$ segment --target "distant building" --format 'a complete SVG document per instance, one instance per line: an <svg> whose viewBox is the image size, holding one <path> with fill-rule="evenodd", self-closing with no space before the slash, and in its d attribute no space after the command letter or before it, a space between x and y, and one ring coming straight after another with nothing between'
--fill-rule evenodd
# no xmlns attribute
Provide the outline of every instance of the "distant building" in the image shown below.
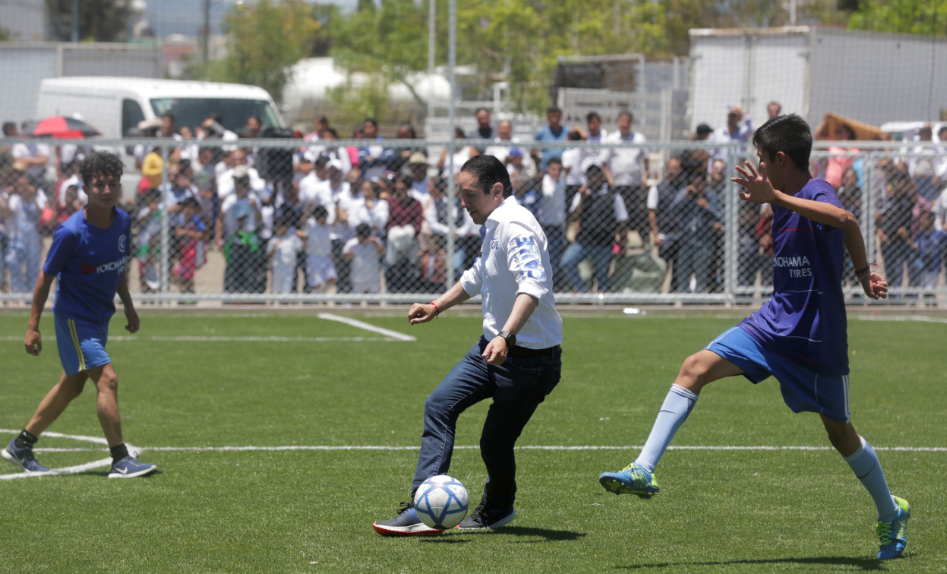
<svg viewBox="0 0 947 574"><path fill-rule="evenodd" d="M6 30L15 41L39 42L46 40L46 31L47 13L45 0L0 0L0 27Z"/></svg>

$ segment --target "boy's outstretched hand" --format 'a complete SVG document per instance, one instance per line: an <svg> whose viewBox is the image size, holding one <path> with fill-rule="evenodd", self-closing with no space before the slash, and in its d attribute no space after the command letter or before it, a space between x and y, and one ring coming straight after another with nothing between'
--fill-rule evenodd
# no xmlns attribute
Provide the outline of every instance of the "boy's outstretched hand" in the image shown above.
<svg viewBox="0 0 947 574"><path fill-rule="evenodd" d="M886 299L887 297L888 285L885 279L875 272L873 270L868 276L860 281L866 295L873 299Z"/></svg>
<svg viewBox="0 0 947 574"><path fill-rule="evenodd" d="M747 191L739 193L740 198L757 204L773 203L776 199L776 192L768 178L764 163L760 162L759 171L748 161L744 162L745 168L740 166L735 166L735 169L744 177L737 177L731 178L731 181L737 183Z"/></svg>

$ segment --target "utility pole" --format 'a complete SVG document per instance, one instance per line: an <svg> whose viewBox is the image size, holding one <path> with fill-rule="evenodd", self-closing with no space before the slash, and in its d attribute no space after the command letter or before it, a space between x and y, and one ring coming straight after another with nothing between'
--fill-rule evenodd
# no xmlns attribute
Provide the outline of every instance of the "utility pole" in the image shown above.
<svg viewBox="0 0 947 574"><path fill-rule="evenodd" d="M205 63L209 61L209 51L211 30L210 25L210 16L211 0L204 0L203 13L204 19L203 32L204 30L203 45L203 62Z"/></svg>
<svg viewBox="0 0 947 574"><path fill-rule="evenodd" d="M72 19L71 42L74 43L79 43L79 0L72 0Z"/></svg>

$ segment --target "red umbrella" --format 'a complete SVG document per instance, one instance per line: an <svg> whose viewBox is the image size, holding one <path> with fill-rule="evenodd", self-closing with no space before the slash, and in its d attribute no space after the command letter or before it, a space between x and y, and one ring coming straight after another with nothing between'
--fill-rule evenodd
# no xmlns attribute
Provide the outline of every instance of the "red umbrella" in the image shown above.
<svg viewBox="0 0 947 574"><path fill-rule="evenodd" d="M53 137L59 139L80 139L88 137L101 135L97 129L82 121L71 117L54 116L39 121L32 126L25 135L29 137Z"/></svg>

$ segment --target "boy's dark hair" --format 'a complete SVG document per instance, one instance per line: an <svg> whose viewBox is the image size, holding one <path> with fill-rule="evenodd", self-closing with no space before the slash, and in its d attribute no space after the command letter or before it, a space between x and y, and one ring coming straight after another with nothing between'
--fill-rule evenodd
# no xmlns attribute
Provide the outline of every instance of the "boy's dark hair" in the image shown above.
<svg viewBox="0 0 947 574"><path fill-rule="evenodd" d="M191 207L195 209L200 209L200 204L196 198L192 197L186 197L181 203L181 209Z"/></svg>
<svg viewBox="0 0 947 574"><path fill-rule="evenodd" d="M559 165L562 166L562 162L560 158L552 158L548 161L547 166L552 164L554 163Z"/></svg>
<svg viewBox="0 0 947 574"><path fill-rule="evenodd" d="M294 227L295 219L292 213L288 212L284 212L278 216L274 222L274 227Z"/></svg>
<svg viewBox="0 0 947 574"><path fill-rule="evenodd" d="M581 141L582 139L582 133L577 130L573 130L569 132L567 136L567 140L572 141Z"/></svg>
<svg viewBox="0 0 947 574"><path fill-rule="evenodd" d="M116 179L121 178L123 171L123 165L121 160L115 154L104 151L100 151L92 154L81 163L80 168L80 174L83 181L86 186L91 186L93 177L97 175L110 179Z"/></svg>
<svg viewBox="0 0 947 574"><path fill-rule="evenodd" d="M593 111L589 113L588 113L586 117L586 119L587 123L592 121L593 119L597 120L601 123L601 118L597 112Z"/></svg>
<svg viewBox="0 0 947 574"><path fill-rule="evenodd" d="M312 213L313 217L317 220L321 218L325 218L328 216L328 212L326 208L322 205L318 205L314 207L314 208Z"/></svg>
<svg viewBox="0 0 947 574"><path fill-rule="evenodd" d="M485 194L492 188L495 183L501 183L503 187L503 197L508 197L512 195L513 191L509 173L504 165L495 157L491 155L478 155L465 162L461 169L461 172L467 172L477 177L477 183Z"/></svg>
<svg viewBox="0 0 947 574"><path fill-rule="evenodd" d="M773 160L778 152L782 152L791 159L793 163L798 169L808 172L812 143L812 135L808 124L799 116L795 114L788 114L775 117L767 121L756 130L752 140L757 149L766 153Z"/></svg>
<svg viewBox="0 0 947 574"><path fill-rule="evenodd" d="M562 110L557 106L551 106L547 108L546 113L547 115L553 113L557 113L562 114Z"/></svg>
<svg viewBox="0 0 947 574"><path fill-rule="evenodd" d="M374 118L366 118L363 123L370 123L373 127L377 129L378 128L378 124L376 119Z"/></svg>
<svg viewBox="0 0 947 574"><path fill-rule="evenodd" d="M368 237L372 234L372 229L370 225L366 223L362 223L356 226L356 233L357 237Z"/></svg>

